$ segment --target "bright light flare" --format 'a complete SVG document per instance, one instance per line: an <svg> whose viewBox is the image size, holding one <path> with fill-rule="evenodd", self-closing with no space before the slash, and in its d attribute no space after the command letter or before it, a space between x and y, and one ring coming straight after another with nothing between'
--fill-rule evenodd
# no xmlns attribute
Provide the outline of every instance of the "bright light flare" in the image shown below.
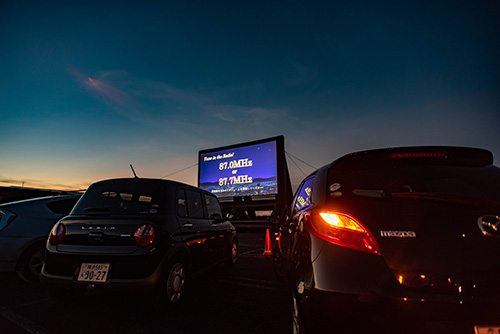
<svg viewBox="0 0 500 334"><path fill-rule="evenodd" d="M366 232L358 223L349 217L345 215L340 216L334 213L322 212L321 211L320 215L327 223L335 227L361 232L363 233Z"/></svg>
<svg viewBox="0 0 500 334"><path fill-rule="evenodd" d="M345 213L328 211L316 211L306 214L304 219L307 225L309 223L311 233L320 238L333 244L378 255L381 255L380 247L370 231L355 218Z"/></svg>

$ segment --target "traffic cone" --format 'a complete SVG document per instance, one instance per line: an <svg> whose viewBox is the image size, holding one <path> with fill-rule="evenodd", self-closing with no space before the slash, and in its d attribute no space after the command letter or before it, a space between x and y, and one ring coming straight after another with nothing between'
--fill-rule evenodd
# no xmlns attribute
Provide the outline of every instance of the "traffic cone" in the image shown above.
<svg viewBox="0 0 500 334"><path fill-rule="evenodd" d="M269 229L267 229L266 234L265 247L264 251L262 255L265 256L272 256L272 253L271 242Z"/></svg>

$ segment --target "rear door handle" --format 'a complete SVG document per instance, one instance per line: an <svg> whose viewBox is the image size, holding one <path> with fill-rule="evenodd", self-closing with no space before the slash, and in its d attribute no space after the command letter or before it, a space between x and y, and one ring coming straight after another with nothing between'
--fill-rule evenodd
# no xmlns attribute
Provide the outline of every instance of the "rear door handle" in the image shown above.
<svg viewBox="0 0 500 334"><path fill-rule="evenodd" d="M187 229L191 229L193 226L193 224L191 223L186 223L182 226Z"/></svg>

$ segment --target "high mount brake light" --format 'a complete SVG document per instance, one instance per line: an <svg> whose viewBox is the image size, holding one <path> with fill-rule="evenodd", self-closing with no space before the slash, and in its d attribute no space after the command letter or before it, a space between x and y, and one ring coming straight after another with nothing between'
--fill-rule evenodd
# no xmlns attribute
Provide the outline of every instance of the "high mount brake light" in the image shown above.
<svg viewBox="0 0 500 334"><path fill-rule="evenodd" d="M137 229L134 234L134 237L135 241L139 247L144 247L149 245L153 242L155 238L156 232L153 226L151 225L146 225L146 224L137 228Z"/></svg>
<svg viewBox="0 0 500 334"><path fill-rule="evenodd" d="M66 233L66 229L63 223L57 222L52 229L49 236L49 240L50 244L55 245L57 245L61 243Z"/></svg>
<svg viewBox="0 0 500 334"><path fill-rule="evenodd" d="M447 158L446 154L445 154L441 152L404 152L400 153L395 153L391 154L389 158L391 159L410 158Z"/></svg>
<svg viewBox="0 0 500 334"><path fill-rule="evenodd" d="M305 220L312 227L311 232L318 237L333 244L374 254L381 255L380 247L370 231L354 217L344 213L327 211L314 211L306 214Z"/></svg>

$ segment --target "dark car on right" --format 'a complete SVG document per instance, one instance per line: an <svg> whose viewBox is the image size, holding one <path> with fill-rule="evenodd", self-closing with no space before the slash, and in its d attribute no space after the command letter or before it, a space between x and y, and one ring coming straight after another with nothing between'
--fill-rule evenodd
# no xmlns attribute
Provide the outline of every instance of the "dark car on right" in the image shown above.
<svg viewBox="0 0 500 334"><path fill-rule="evenodd" d="M270 220L278 224L279 241L274 251L274 269L285 281L291 292L293 333L445 333L484 334L500 333L500 168L494 166L491 152L481 149L453 147L403 147L365 151L349 154L319 169L304 179L297 191L292 204L283 217Z"/></svg>

